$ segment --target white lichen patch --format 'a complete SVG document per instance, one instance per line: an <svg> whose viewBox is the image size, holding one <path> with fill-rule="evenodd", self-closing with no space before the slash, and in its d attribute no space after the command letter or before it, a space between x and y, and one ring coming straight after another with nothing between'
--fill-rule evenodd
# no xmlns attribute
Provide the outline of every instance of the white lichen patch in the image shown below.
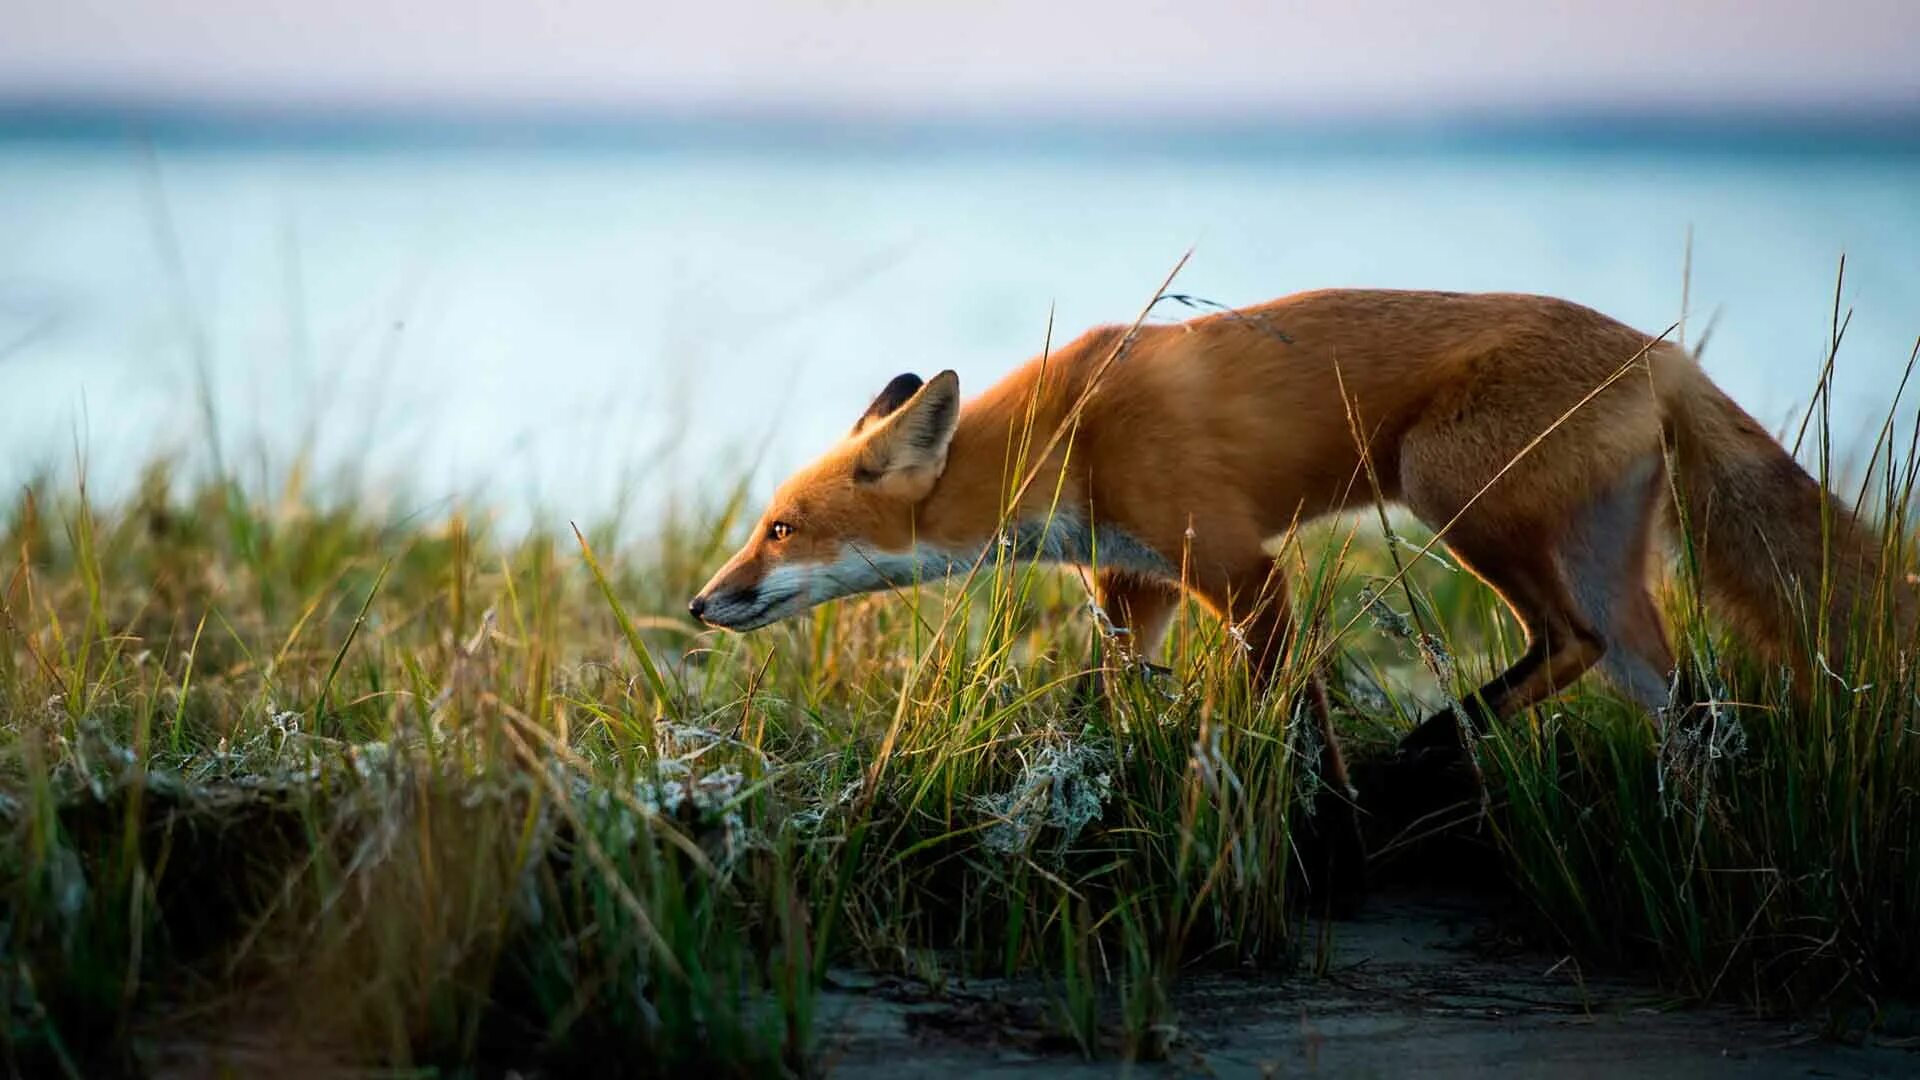
<svg viewBox="0 0 1920 1080"><path fill-rule="evenodd" d="M1062 737L1023 756L1023 766L1011 789L972 799L973 807L991 820L980 836L983 846L1001 856L1018 856L1032 849L1043 830L1050 830L1054 852L1063 852L1093 820L1099 817L1112 793L1112 752L1103 742L1078 742Z"/></svg>

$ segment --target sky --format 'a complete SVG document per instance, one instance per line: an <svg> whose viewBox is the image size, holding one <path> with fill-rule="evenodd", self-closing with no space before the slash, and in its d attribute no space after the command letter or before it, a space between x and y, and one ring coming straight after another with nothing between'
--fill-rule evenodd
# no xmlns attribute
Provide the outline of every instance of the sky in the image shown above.
<svg viewBox="0 0 1920 1080"><path fill-rule="evenodd" d="M1880 108L1920 103L1920 0L1333 0L1250 3L1198 0L370 0L0 0L0 100L362 109L773 109L886 114L1275 113L1314 115L1568 106L1638 108Z"/></svg>

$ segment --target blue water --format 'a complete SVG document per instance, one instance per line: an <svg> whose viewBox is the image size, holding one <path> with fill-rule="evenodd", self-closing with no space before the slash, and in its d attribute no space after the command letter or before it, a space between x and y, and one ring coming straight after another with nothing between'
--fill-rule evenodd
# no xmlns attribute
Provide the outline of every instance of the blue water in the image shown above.
<svg viewBox="0 0 1920 1080"><path fill-rule="evenodd" d="M1685 239L1693 233L1690 333L1718 317L1705 363L1716 378L1769 425L1787 425L1804 405L1826 350L1838 258L1848 258L1842 304L1855 312L1840 359L1834 418L1849 437L1877 429L1920 327L1920 157L1909 153L1686 153L1669 146L1428 148L1156 154L964 144L850 151L681 140L649 149L566 146L190 140L149 147L112 138L46 139L0 138L0 487L84 457L93 489L111 497L158 451L209 459L195 370L207 370L222 459L248 477L272 476L303 452L321 474L356 465L423 505L454 495L556 516L593 517L624 497L642 506L759 457L766 481L831 442L893 373L954 368L976 390L1042 347L1051 315L1059 338L1097 322L1129 320L1181 253L1194 250L1176 289L1232 306L1325 285L1520 290L1566 295L1654 332L1680 317Z"/></svg>

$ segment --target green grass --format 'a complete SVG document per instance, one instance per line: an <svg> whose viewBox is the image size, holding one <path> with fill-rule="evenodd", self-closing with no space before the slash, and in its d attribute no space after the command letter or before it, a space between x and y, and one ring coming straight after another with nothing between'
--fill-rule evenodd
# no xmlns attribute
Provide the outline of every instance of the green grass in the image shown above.
<svg viewBox="0 0 1920 1080"><path fill-rule="evenodd" d="M1305 885L1316 878L1311 730L1285 707L1316 657L1337 649L1336 696L1353 755L1378 757L1431 704L1474 685L1521 646L1496 598L1439 557L1414 559L1405 587L1381 588L1401 561L1375 524L1319 526L1284 547L1300 625L1276 694L1251 695L1232 637L1190 609L1172 634L1171 677L1119 672L1109 698L1089 705L1072 686L1103 654L1076 575L997 565L973 581L830 605L797 622L745 637L699 632L679 612L743 527L744 487L703 507L671 502L650 525L497 533L479 508L433 520L288 483L273 493L178 479L157 465L133 500L96 508L81 489L34 485L0 515L0 965L11 1069L77 1075L128 1065L180 1036L303 1044L344 1061L392 1066L555 1065L618 1053L636 1068L804 1071L819 1046L814 1011L829 966L868 966L935 979L950 971L1035 975L1051 988L1060 1035L1089 1056L1164 1054L1183 969L1246 961L1285 971L1314 947ZM1594 965L1647 969L1678 993L1819 1013L1837 1026L1871 1023L1881 1000L1920 989L1920 759L1909 629L1862 617L1848 668L1805 683L1752 661L1702 617L1682 571L1666 589L1687 674L1715 700L1662 730L1591 681L1478 742L1487 798L1457 808L1439 837L1374 832L1380 872L1443 844L1488 888L1514 890L1539 940ZM1890 521L1908 521L1911 477L1882 439L1872 501ZM1886 574L1907 573L1907 529L1889 532Z"/></svg>

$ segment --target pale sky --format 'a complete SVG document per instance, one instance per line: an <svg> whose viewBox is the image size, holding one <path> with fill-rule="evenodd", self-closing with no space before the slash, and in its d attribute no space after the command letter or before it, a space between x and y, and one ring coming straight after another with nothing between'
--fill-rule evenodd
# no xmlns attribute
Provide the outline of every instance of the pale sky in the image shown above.
<svg viewBox="0 0 1920 1080"><path fill-rule="evenodd" d="M1920 0L1277 0L1267 3L1173 0L383 0L0 0L0 99L89 99L294 105L649 108L689 106L845 110L880 113L1192 110L1327 113L1553 105L1836 107L1920 103Z"/></svg>

